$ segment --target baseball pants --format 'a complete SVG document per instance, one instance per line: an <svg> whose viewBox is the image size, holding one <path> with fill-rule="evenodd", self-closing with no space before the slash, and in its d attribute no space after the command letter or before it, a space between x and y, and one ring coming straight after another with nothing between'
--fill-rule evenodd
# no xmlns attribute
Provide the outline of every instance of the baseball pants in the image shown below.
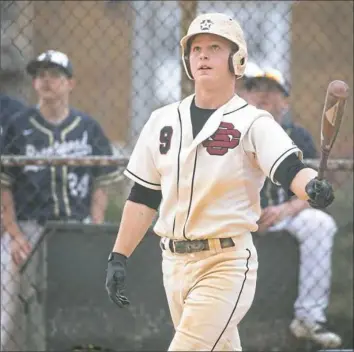
<svg viewBox="0 0 354 352"><path fill-rule="evenodd" d="M267 231L275 231L286 230L297 239L299 246L300 259L298 295L294 307L294 317L312 322L326 322L326 316L325 311L328 305L329 301L331 278L331 263L333 242L337 227L333 218L326 213L320 210L310 208L302 211L293 218L287 218L272 227Z"/></svg>
<svg viewBox="0 0 354 352"><path fill-rule="evenodd" d="M19 267L14 264L11 255L11 236L5 232L1 237L1 351L26 351L26 339L30 338L32 341L36 339L36 334L44 334L40 331L42 324L35 321L30 322L37 327L36 330L30 333L31 336L25 336L29 334L27 326L27 318L36 319L40 318L37 316L26 316L23 304L19 296L28 300L35 294L33 291L33 285L41 285L44 283L36 281L43 281L43 277L45 270L43 259L45 249L42 245L40 250L35 253L24 272L20 275ZM32 246L37 242L43 229L43 227L32 221L26 222L19 222L19 225Z"/></svg>
<svg viewBox="0 0 354 352"><path fill-rule="evenodd" d="M251 233L232 238L236 246L228 248L221 248L219 239L209 239L210 250L200 252L184 254L172 253L168 248L162 252L163 258L162 264L163 280L172 320L175 328L175 334L168 351L242 351L238 328L239 324L251 306L255 293L258 264L257 253L252 240Z"/></svg>

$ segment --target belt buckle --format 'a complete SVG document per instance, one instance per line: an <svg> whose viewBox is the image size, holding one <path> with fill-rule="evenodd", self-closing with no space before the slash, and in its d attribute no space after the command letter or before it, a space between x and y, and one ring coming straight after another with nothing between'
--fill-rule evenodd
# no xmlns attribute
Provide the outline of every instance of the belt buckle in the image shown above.
<svg viewBox="0 0 354 352"><path fill-rule="evenodd" d="M198 252L204 250L205 247L203 242L199 240L195 241L191 241L186 243L186 252L189 253Z"/></svg>

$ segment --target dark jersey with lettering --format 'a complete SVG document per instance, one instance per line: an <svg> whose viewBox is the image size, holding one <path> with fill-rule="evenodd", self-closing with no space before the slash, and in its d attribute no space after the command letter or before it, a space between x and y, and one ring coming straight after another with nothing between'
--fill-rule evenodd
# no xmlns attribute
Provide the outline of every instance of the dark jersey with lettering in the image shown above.
<svg viewBox="0 0 354 352"><path fill-rule="evenodd" d="M317 153L316 148L312 137L308 131L302 127L294 124L292 122L288 122L282 126L297 146L302 150L304 159L309 158L317 158ZM276 205L281 204L289 200L290 196L283 188L276 185L267 178L262 189L261 194L261 207L264 208L271 205Z"/></svg>
<svg viewBox="0 0 354 352"><path fill-rule="evenodd" d="M64 220L72 219L81 220L90 215L91 199L94 186L115 181L119 176L116 166L71 166L27 165L19 167L6 167L1 173L1 183L12 187L14 197L17 219L22 220L33 220L42 221L59 219ZM98 123L94 119L79 111L71 109L68 117L58 125L51 124L43 118L37 108L31 107L11 120L4 136L5 148L5 154L20 155L31 157L71 156L112 155L112 147Z"/></svg>

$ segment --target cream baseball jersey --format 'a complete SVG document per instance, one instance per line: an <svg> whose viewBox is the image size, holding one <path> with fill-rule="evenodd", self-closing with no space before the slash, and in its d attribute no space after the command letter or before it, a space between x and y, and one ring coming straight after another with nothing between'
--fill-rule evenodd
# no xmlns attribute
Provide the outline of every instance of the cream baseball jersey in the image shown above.
<svg viewBox="0 0 354 352"><path fill-rule="evenodd" d="M159 217L154 228L157 235L174 239L188 240L211 238L234 237L241 233L257 231L257 221L260 215L260 191L267 175L274 183L274 174L280 163L289 155L295 152L302 158L302 153L282 128L269 113L247 104L243 99L236 95L228 102L213 113L197 136L193 139L190 109L194 94L182 100L154 111L142 130L127 167L124 172L127 177L144 186L162 192L162 200L159 211Z"/></svg>

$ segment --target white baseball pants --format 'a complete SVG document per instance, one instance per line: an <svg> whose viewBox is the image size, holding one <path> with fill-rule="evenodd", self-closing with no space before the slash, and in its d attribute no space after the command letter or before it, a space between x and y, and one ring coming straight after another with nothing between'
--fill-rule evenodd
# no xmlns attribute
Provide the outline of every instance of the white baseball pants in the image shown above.
<svg viewBox="0 0 354 352"><path fill-rule="evenodd" d="M15 265L11 256L11 236L6 232L1 235L1 351L25 351L26 322L22 304L19 298L20 291L25 296L30 295L32 283L39 279L40 273L40 269L46 270L39 267L41 264L37 255L33 256L30 264L23 275L20 275L18 266ZM35 222L27 221L29 222L19 222L20 227L32 246L38 241L43 228ZM31 339L36 338L32 336Z"/></svg>
<svg viewBox="0 0 354 352"><path fill-rule="evenodd" d="M302 211L294 217L285 219L271 227L268 231L275 231L286 230L297 239L299 246L300 259L298 295L294 307L294 314L296 318L302 319L313 322L326 322L326 316L325 311L329 302L331 279L331 264L333 241L337 228L335 221L330 215L320 210L309 208Z"/></svg>
<svg viewBox="0 0 354 352"><path fill-rule="evenodd" d="M182 254L171 253L168 249L163 251L163 260L162 264L163 280L172 319L176 331L168 351L242 351L238 330L239 324L251 306L255 295L258 262L257 253L252 241L252 237L250 233L233 238L236 247L221 248L220 243L217 239L209 240L210 250L196 253Z"/></svg>

